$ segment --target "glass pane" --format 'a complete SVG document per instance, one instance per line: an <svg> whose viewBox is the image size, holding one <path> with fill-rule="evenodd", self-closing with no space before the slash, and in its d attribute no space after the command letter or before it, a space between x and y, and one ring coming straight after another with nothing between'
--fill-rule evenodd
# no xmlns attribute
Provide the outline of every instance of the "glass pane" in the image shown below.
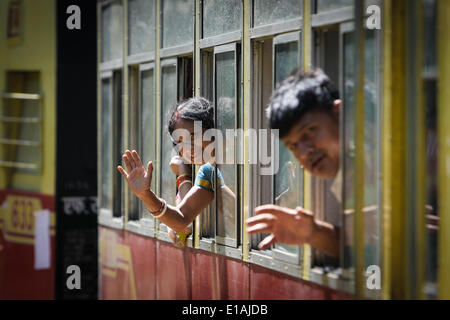
<svg viewBox="0 0 450 320"><path fill-rule="evenodd" d="M194 27L194 0L166 0L162 1L163 11L162 26L163 32L162 47L166 48L169 47L189 44L193 43Z"/></svg>
<svg viewBox="0 0 450 320"><path fill-rule="evenodd" d="M160 188L161 192L161 197L167 201L167 203L174 205L175 203L176 189L176 178L169 166L171 158L175 155L172 141L167 130L167 125L170 111L177 101L177 71L176 66L162 67L162 97L161 128L161 153L160 174L161 184Z"/></svg>
<svg viewBox="0 0 450 320"><path fill-rule="evenodd" d="M101 208L112 209L112 133L112 128L111 124L112 118L112 109L111 92L112 90L111 79L102 80L101 95L102 93L101 116L101 162L102 168L101 179L102 187Z"/></svg>
<svg viewBox="0 0 450 320"><path fill-rule="evenodd" d="M151 70L145 71L141 73L141 110L142 114L141 118L142 134L142 152L141 157L145 167L149 161L153 161L153 164L156 164L156 128L155 115L156 117L155 109L154 86L154 73L152 68ZM151 185L151 190L156 191L156 175L154 175ZM143 207L144 215L150 217L150 213Z"/></svg>
<svg viewBox="0 0 450 320"><path fill-rule="evenodd" d="M291 208L295 208L300 205L301 194L300 185L301 173L300 166L292 153L285 147L283 143L279 143L279 171L274 178L274 202L278 205ZM299 50L297 41L288 43L275 45L275 83L277 84L282 81L293 71L299 67ZM275 248L287 253L298 254L298 246L293 246L276 244Z"/></svg>
<svg viewBox="0 0 450 320"><path fill-rule="evenodd" d="M379 105L380 88L379 85L379 59L380 53L377 45L375 32L372 30L367 30L365 44L365 119L364 123L365 131L365 187L364 191L365 232L365 258L366 268L371 265L376 265L380 266L380 209L380 182L378 177L380 158L379 146L381 142L380 140Z"/></svg>
<svg viewBox="0 0 450 320"><path fill-rule="evenodd" d="M342 8L348 6L353 6L354 0L317 0L317 12L329 11Z"/></svg>
<svg viewBox="0 0 450 320"><path fill-rule="evenodd" d="M205 0L203 3L203 37L205 38L241 29L240 28L241 22L242 0L230 0L226 1L220 0Z"/></svg>
<svg viewBox="0 0 450 320"><path fill-rule="evenodd" d="M102 58L102 62L109 61L121 58L123 54L123 8L120 2L115 2L103 8L102 13Z"/></svg>
<svg viewBox="0 0 450 320"><path fill-rule="evenodd" d="M342 261L344 268L350 268L353 264L353 241L352 237L353 233L353 214L350 210L354 209L353 176L355 165L355 156L354 115L354 90L355 86L354 81L354 57L355 59L354 37L353 33L346 33L343 38L344 46L344 92L343 96L344 100L342 109L344 113L344 135L343 139L344 147L343 182L344 193L343 206L344 210L350 209L349 211L345 211L343 225L345 235L344 254Z"/></svg>
<svg viewBox="0 0 450 320"><path fill-rule="evenodd" d="M216 99L217 129L221 130L224 140L225 150L223 150L223 158L225 163L227 155L235 152L234 143L234 135L226 136L226 129L235 129L236 125L236 118L235 114L236 108L236 64L234 51L224 53L216 54ZM236 186L237 180L236 172L237 166L234 164L218 164L218 169L221 173L227 188L217 188L218 205L217 216L217 232L218 236L236 239L236 198L237 190ZM227 190L231 190L232 194Z"/></svg>
<svg viewBox="0 0 450 320"><path fill-rule="evenodd" d="M365 172L364 204L365 234L365 267L372 265L380 265L380 183L379 179L380 165L380 153L379 148L381 135L379 130L380 122L379 98L380 94L379 79L379 49L376 39L375 32L368 30L366 34L365 49L365 123L364 128ZM345 240L343 264L345 268L351 268L353 264L353 227L355 202L353 189L355 166L355 136L354 132L355 110L354 99L355 89L354 76L355 60L354 33L345 33L344 38L344 127L344 181L344 196L343 203L345 212L344 217Z"/></svg>
<svg viewBox="0 0 450 320"><path fill-rule="evenodd" d="M155 49L155 17L154 0L130 0L129 3L128 13L129 29L129 33L128 37L129 41L129 55L152 51Z"/></svg>
<svg viewBox="0 0 450 320"><path fill-rule="evenodd" d="M303 0L279 0L275 2L272 0L254 0L254 27L273 23L280 22L290 19L301 17L303 10Z"/></svg>

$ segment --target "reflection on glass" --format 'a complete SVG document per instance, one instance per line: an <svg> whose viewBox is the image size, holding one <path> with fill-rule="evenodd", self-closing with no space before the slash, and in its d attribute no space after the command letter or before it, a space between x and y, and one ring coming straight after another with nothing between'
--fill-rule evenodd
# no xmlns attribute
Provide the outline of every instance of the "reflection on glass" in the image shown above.
<svg viewBox="0 0 450 320"><path fill-rule="evenodd" d="M231 32L240 29L241 14L242 8L242 0L229 0L225 1L221 0L205 0L203 3L203 37L205 38Z"/></svg>
<svg viewBox="0 0 450 320"><path fill-rule="evenodd" d="M254 0L254 25L255 27L283 21L296 18L301 17L303 10L303 0L278 0L274 6L274 0Z"/></svg>
<svg viewBox="0 0 450 320"><path fill-rule="evenodd" d="M155 35L155 17L154 0L130 0L128 3L128 12L129 30L128 34L129 44L129 54L131 55L145 52L154 51Z"/></svg>
<svg viewBox="0 0 450 320"><path fill-rule="evenodd" d="M317 0L317 12L320 12L329 11L342 8L348 6L352 6L354 2L354 0Z"/></svg>
<svg viewBox="0 0 450 320"><path fill-rule="evenodd" d="M301 172L298 162L290 151L285 147L283 143L279 143L279 171L274 178L274 203L284 207L295 208L300 205L300 179L302 179ZM299 66L298 42L291 42L289 43L279 44L275 46L275 84L280 83ZM298 254L298 246L293 246L276 244L274 248L293 254Z"/></svg>
<svg viewBox="0 0 450 320"><path fill-rule="evenodd" d="M155 165L156 155L156 128L155 115L154 82L154 76L153 69L146 71L142 72L141 77L141 88L142 92L141 101L141 109L142 115L141 119L142 131L142 153L141 157L145 168L148 162L152 160ZM156 177L154 174L151 185L151 190L155 191L156 183ZM143 211L147 217L151 214L144 208Z"/></svg>
<svg viewBox="0 0 450 320"><path fill-rule="evenodd" d="M102 48L102 62L110 61L112 60L121 58L123 53L123 9L122 5L118 2L114 2L109 5L103 8L102 13L102 26L101 30Z"/></svg>
<svg viewBox="0 0 450 320"><path fill-rule="evenodd" d="M112 88L111 83L111 79L104 79L102 82L101 92L102 96L101 113L101 158L102 172L101 176L102 187L101 208L112 209L112 133L112 128L111 124L112 116L112 107L111 94Z"/></svg>
<svg viewBox="0 0 450 320"><path fill-rule="evenodd" d="M170 204L175 204L176 188L176 180L174 175L171 170L169 165L172 157L175 155L173 145L167 130L168 119L171 108L176 104L177 88L177 75L176 66L162 67L162 100L161 123L161 161L160 165L161 193L161 197L166 200Z"/></svg>
<svg viewBox="0 0 450 320"><path fill-rule="evenodd" d="M194 26L194 0L164 0L162 3L163 10L162 27L163 32L162 47L164 48L189 44L193 42Z"/></svg>
<svg viewBox="0 0 450 320"><path fill-rule="evenodd" d="M236 119L235 115L236 105L236 64L234 52L224 52L216 55L216 99L217 129L221 130L224 140L225 150L223 150L223 159L225 160L228 154L233 153L236 148L234 148L234 135L226 136L226 129L234 129L236 126ZM217 188L217 201L218 205L217 216L217 235L226 238L236 239L236 202L234 197L237 193L236 186L237 181L236 172L237 166L234 164L218 164L216 169L220 170L226 186L233 192L234 196L221 188Z"/></svg>

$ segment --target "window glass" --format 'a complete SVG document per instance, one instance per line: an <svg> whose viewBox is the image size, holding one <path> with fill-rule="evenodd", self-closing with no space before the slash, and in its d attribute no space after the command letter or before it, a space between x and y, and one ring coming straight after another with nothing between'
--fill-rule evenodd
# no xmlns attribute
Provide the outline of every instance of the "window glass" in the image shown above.
<svg viewBox="0 0 450 320"><path fill-rule="evenodd" d="M352 6L354 0L317 0L316 4L317 8L317 12L320 12L329 11L342 8L348 6Z"/></svg>
<svg viewBox="0 0 450 320"><path fill-rule="evenodd" d="M365 259L366 267L373 265L380 265L379 256L380 258L380 205L380 182L378 177L380 158L379 148L381 135L379 130L380 108L379 98L380 92L378 71L380 66L379 61L380 51L378 50L376 33L372 30L366 30L365 51L365 117L364 122L365 134L364 138L365 162L365 174L364 179L365 187L364 191L365 233Z"/></svg>
<svg viewBox="0 0 450 320"><path fill-rule="evenodd" d="M163 16L162 21L162 47L164 48L189 44L193 43L194 27L194 0L164 0L162 3Z"/></svg>
<svg viewBox="0 0 450 320"><path fill-rule="evenodd" d="M380 130L380 122L379 98L380 94L379 79L379 48L375 31L366 30L365 51L365 80L364 87L365 107L364 140L365 160L364 195L365 251L365 267L372 265L380 265L380 183L379 179L380 165L380 153L379 148L381 135ZM346 269L353 265L353 228L355 201L353 188L355 167L355 124L355 104L354 100L355 88L355 77L354 73L355 63L355 53L354 32L348 32L343 35L344 47L344 99L343 103L344 121L344 164L343 175L344 197L343 201L344 211L345 244L343 265Z"/></svg>
<svg viewBox="0 0 450 320"><path fill-rule="evenodd" d="M153 69L141 72L141 113L142 143L141 141L142 151L141 157L145 168L147 165L148 161L153 161L154 166L156 163L156 124L155 120L156 115L155 110L154 85L154 74ZM156 191L156 176L154 175L152 180L151 187L152 191ZM143 211L145 216L150 217L150 214L143 205Z"/></svg>
<svg viewBox="0 0 450 320"><path fill-rule="evenodd" d="M344 135L343 139L344 149L343 177L342 183L344 190L344 197L343 201L344 217L343 225L345 237L344 246L344 257L342 257L342 265L346 268L353 266L353 251L352 249L353 241L352 237L353 233L353 221L354 199L353 186L355 162L354 110L354 97L355 91L354 76L355 58L354 37L353 33L346 33L343 35L344 53L344 81L343 106L342 110L344 113Z"/></svg>
<svg viewBox="0 0 450 320"><path fill-rule="evenodd" d="M294 18L301 17L303 10L303 0L281 0L277 1L275 6L273 0L254 0L254 11L253 24L255 27L283 21Z"/></svg>
<svg viewBox="0 0 450 320"><path fill-rule="evenodd" d="M241 22L242 0L230 0L226 1L220 0L205 0L203 3L203 37L205 38L231 32L240 29Z"/></svg>
<svg viewBox="0 0 450 320"><path fill-rule="evenodd" d="M129 4L128 12L129 32L128 36L129 46L129 54L131 55L145 52L154 51L155 47L155 15L154 0L131 0L127 3Z"/></svg>
<svg viewBox="0 0 450 320"><path fill-rule="evenodd" d="M101 31L102 43L102 62L110 61L121 58L123 54L123 8L120 2L114 2L103 8L102 13L102 27Z"/></svg>
<svg viewBox="0 0 450 320"><path fill-rule="evenodd" d="M101 208L104 208L112 210L112 153L112 107L111 95L112 89L111 78L102 80L101 91L101 119L102 117L101 126L101 164L102 168L101 179L102 190L101 203Z"/></svg>
<svg viewBox="0 0 450 320"><path fill-rule="evenodd" d="M216 54L216 116L217 122L216 127L222 132L224 144L223 159L226 160L228 155L235 152L234 135L226 136L226 129L236 129L236 68L235 51ZM227 188L220 188L217 181L217 236L232 239L236 239L236 206L237 184L237 164L218 164L217 168L221 173Z"/></svg>
<svg viewBox="0 0 450 320"><path fill-rule="evenodd" d="M174 65L168 66L162 68L162 95L161 128L161 152L160 175L160 179L161 183L160 187L161 193L161 197L166 200L168 204L175 204L176 188L176 181L175 176L169 166L171 158L175 155L172 141L167 130L167 126L169 114L170 111L177 101L177 71L175 63Z"/></svg>
<svg viewBox="0 0 450 320"><path fill-rule="evenodd" d="M279 143L279 170L274 179L274 203L284 207L295 208L300 205L301 194L300 184L303 179L299 164L292 153L287 149L283 143ZM274 75L275 85L284 80L291 72L298 68L299 62L298 42L289 42L291 43L275 44L275 58ZM298 253L298 246L293 246L276 244L275 248L288 253L294 254Z"/></svg>

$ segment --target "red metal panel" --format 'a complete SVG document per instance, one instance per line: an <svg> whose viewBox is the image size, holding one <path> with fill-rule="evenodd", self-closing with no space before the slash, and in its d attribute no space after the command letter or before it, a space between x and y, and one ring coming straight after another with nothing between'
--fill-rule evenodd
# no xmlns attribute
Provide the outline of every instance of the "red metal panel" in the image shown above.
<svg viewBox="0 0 450 320"><path fill-rule="evenodd" d="M344 299L349 298L349 295L326 288L315 284L291 277L287 275L266 269L256 265L250 265L250 281L251 285L250 294L250 298L253 299L267 300L268 299L277 300L281 299L286 300L301 300L324 299Z"/></svg>
<svg viewBox="0 0 450 320"><path fill-rule="evenodd" d="M0 190L0 204L7 204L8 197L20 197L20 199L12 203L28 204L32 207L20 207L20 210L2 206L4 216L0 218L3 218L0 224L4 229L0 228L0 299L54 299L55 250L55 236L50 236L50 253L51 257L49 269L41 270L35 270L34 265L34 225L33 210L42 209L47 209L51 211L53 216L55 208L53 196L18 191L6 190ZM7 225L17 225L13 230L7 230ZM54 234L54 226L50 226L50 231Z"/></svg>
<svg viewBox="0 0 450 320"><path fill-rule="evenodd" d="M191 291L192 283L191 276L190 263L191 255L189 249L181 249L174 246L173 244L162 241L158 241L156 247L156 262L157 278L156 287L157 299L192 299Z"/></svg>

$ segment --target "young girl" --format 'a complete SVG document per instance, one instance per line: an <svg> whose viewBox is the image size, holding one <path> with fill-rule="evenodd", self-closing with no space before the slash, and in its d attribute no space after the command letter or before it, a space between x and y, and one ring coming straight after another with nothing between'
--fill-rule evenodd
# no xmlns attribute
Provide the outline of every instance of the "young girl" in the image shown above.
<svg viewBox="0 0 450 320"><path fill-rule="evenodd" d="M212 141L194 141L194 122L201 122L203 132L214 127L214 111L209 101L203 98L191 98L175 107L171 115L168 126L168 130L173 140L175 146L182 146L180 153L181 157L177 156L172 158L170 165L172 170L176 175L178 191L176 205L170 205L163 199L158 198L150 188L152 179L153 165L149 160L146 171L137 152L128 150L122 156L126 169L118 165L118 169L125 179L132 192L144 203L153 216L176 232L178 237L171 230L170 235L176 244L184 245L186 236L191 232L188 227L199 213L209 205L214 198L215 174L214 160L205 163L202 156L200 161L194 154L195 145L203 152ZM217 170L217 181L221 193L230 197L235 197L233 193L226 185L219 170ZM172 135L176 129L183 129L190 133L191 141L183 141L186 135L174 139ZM195 181L194 186L191 185L192 164L200 165ZM189 164L182 163L183 157ZM184 146L190 146L190 150Z"/></svg>

